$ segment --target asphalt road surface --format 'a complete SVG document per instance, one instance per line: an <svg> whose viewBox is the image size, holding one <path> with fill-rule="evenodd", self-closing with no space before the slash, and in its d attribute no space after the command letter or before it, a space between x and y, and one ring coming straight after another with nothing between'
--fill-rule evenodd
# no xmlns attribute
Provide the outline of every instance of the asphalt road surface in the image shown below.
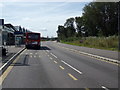
<svg viewBox="0 0 120 90"><path fill-rule="evenodd" d="M110 88L118 88L118 65L114 63L111 63L107 61L101 60L84 55L80 54L78 51L72 52L70 46L70 49L66 49L62 47L57 43L53 42L42 42L42 46L40 50L28 49L27 49L20 54L8 68L3 74L3 80L2 87L5 88L84 88L85 90L89 90L89 88L102 88L106 90L110 90Z"/></svg>

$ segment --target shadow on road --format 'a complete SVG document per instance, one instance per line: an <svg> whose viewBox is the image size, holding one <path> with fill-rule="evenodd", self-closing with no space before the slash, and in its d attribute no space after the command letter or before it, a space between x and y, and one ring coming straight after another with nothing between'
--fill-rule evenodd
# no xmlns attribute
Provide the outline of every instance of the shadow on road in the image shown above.
<svg viewBox="0 0 120 90"><path fill-rule="evenodd" d="M52 50L46 46L41 46L40 50Z"/></svg>
<svg viewBox="0 0 120 90"><path fill-rule="evenodd" d="M10 66L29 66L28 62L29 58L28 60L29 56L30 55L25 55L24 59L22 61L10 64L12 65Z"/></svg>
<svg viewBox="0 0 120 90"><path fill-rule="evenodd" d="M30 48L27 50L52 50L46 46L41 46L40 49L36 48Z"/></svg>

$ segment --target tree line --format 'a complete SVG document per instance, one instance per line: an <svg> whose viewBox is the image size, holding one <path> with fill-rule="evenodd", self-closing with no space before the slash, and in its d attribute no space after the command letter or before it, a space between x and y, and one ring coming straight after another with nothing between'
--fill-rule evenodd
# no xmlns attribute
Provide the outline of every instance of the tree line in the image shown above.
<svg viewBox="0 0 120 90"><path fill-rule="evenodd" d="M84 6L82 16L76 17L74 17L68 18L64 24L65 25L58 25L58 29L57 31L58 37L61 41L62 40L66 38L73 37L81 37L98 36L104 36L106 37L114 35L118 35L118 3L116 2L92 2L90 3L85 5L85 8Z"/></svg>

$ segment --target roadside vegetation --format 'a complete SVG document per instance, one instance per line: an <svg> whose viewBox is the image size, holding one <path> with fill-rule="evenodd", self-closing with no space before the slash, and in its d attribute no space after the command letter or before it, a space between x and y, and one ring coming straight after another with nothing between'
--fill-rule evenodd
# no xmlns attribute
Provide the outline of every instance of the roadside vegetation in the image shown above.
<svg viewBox="0 0 120 90"><path fill-rule="evenodd" d="M93 48L101 49L110 50L117 51L118 49L118 36L111 36L107 37L85 37L79 38L73 37L60 41L63 43L73 45L81 46Z"/></svg>
<svg viewBox="0 0 120 90"><path fill-rule="evenodd" d="M118 3L114 2L92 2L88 4L83 8L83 12L82 16L76 17L74 17L68 18L64 24L65 25L59 25L58 28L57 32L58 36L58 39L63 43L74 45L83 46L87 47L103 49L112 50L118 50L118 41L119 43L118 34Z"/></svg>

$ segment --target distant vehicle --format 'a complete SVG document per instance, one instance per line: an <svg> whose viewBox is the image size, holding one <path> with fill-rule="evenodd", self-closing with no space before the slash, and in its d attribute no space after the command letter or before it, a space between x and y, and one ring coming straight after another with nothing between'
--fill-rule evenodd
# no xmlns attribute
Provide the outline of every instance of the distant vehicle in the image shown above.
<svg viewBox="0 0 120 90"><path fill-rule="evenodd" d="M31 32L27 33L26 34L26 41L25 42L26 48L33 48L40 49L41 43L41 39L40 41L41 37L40 39L40 33L36 33Z"/></svg>
<svg viewBox="0 0 120 90"><path fill-rule="evenodd" d="M58 40L57 38L57 42L60 42L59 38Z"/></svg>

